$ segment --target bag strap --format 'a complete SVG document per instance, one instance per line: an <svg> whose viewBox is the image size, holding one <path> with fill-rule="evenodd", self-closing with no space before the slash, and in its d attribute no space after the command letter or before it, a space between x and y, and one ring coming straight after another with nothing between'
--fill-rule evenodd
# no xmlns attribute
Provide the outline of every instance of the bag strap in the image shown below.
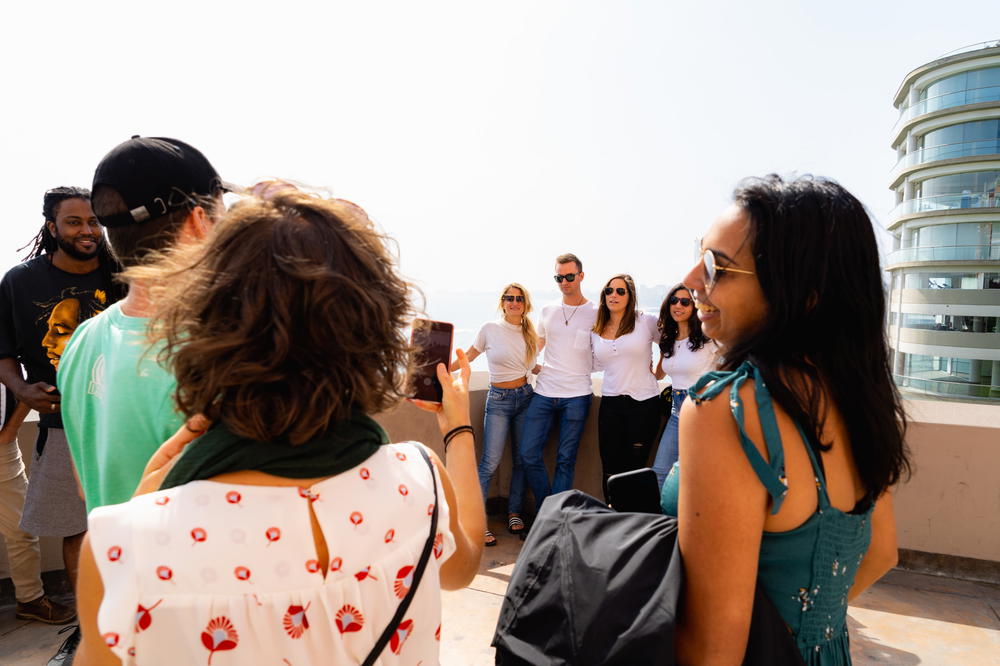
<svg viewBox="0 0 1000 666"><path fill-rule="evenodd" d="M413 575L413 582L407 594L401 601L394 615L386 627L363 663L363 666L372 666L378 658L402 621L414 597L429 560L437 533L438 517L438 486L433 464L422 445L416 446L430 470L434 491L434 510L431 517L431 524L429 534Z"/></svg>

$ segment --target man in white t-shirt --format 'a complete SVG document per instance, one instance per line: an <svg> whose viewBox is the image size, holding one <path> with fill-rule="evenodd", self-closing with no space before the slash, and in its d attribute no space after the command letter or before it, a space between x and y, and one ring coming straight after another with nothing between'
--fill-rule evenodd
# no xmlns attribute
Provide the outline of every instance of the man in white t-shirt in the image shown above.
<svg viewBox="0 0 1000 666"><path fill-rule="evenodd" d="M561 301L543 307L539 323L540 347L544 347L544 361L536 383L534 394L526 412L521 453L527 480L539 508L547 495L571 489L573 482L577 452L592 400L591 370L592 366L590 334L597 316L597 306L582 295L581 285L584 275L581 261L573 254L568 253L557 257L555 279L563 293ZM554 477L550 485L542 455L551 425L558 416L559 436Z"/></svg>

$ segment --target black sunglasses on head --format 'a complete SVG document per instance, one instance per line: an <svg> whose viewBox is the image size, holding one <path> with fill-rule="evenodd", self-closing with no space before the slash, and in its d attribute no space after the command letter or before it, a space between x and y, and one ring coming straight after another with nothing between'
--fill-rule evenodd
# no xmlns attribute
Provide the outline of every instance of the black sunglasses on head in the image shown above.
<svg viewBox="0 0 1000 666"><path fill-rule="evenodd" d="M623 296L627 294L627 289L619 287L619 288L606 287L603 291L604 295L610 295L615 291L619 296Z"/></svg>
<svg viewBox="0 0 1000 666"><path fill-rule="evenodd" d="M556 282L561 284L565 280L569 282L574 282L577 275L579 275L579 272L575 273L571 273L563 275L555 275L554 278Z"/></svg>
<svg viewBox="0 0 1000 666"><path fill-rule="evenodd" d="M520 295L503 295L502 300L506 302L513 302L524 303L524 297Z"/></svg>
<svg viewBox="0 0 1000 666"><path fill-rule="evenodd" d="M691 305L692 301L690 298L683 297L671 296L668 300L668 305L675 305L679 303L683 306L687 307Z"/></svg>

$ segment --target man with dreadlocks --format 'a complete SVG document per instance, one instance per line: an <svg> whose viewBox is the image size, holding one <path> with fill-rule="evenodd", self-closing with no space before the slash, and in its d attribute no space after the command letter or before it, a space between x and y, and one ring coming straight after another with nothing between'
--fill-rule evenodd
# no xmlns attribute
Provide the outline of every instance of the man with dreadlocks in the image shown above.
<svg viewBox="0 0 1000 666"><path fill-rule="evenodd" d="M91 208L89 190L76 187L59 187L45 192L43 204L44 224L31 244L31 250L23 263L9 270L0 283L0 381L15 395L18 405L0 431L0 531L6 540L17 600L16 617L60 624L72 621L75 612L48 599L42 592L37 536L63 537L63 560L71 583L75 586L78 555L86 525L85 507L79 496L61 419L59 394L56 388L56 372L65 345L78 323L106 308L123 290L111 281L118 264L104 242L102 229ZM40 414L38 438L33 452L30 483L26 482L23 463L15 439L18 427L31 408Z"/></svg>

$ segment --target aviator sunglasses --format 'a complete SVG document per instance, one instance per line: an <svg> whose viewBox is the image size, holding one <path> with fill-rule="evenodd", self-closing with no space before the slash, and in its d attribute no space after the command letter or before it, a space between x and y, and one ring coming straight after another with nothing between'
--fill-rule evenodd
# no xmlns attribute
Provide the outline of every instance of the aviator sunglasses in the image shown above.
<svg viewBox="0 0 1000 666"><path fill-rule="evenodd" d="M503 295L502 300L506 302L513 302L524 303L524 297L520 295Z"/></svg>
<svg viewBox="0 0 1000 666"><path fill-rule="evenodd" d="M692 302L692 298L672 296L668 300L668 305L675 305L679 303L684 307L690 306Z"/></svg>
<svg viewBox="0 0 1000 666"><path fill-rule="evenodd" d="M714 254L711 250L702 250L701 257L706 277L706 290L711 290L715 285L719 276L719 272L728 272L755 275L754 271L749 271L735 268L718 266Z"/></svg>
<svg viewBox="0 0 1000 666"><path fill-rule="evenodd" d="M617 288L605 287L603 291L604 295L610 295L615 291L619 296L623 296L627 294L627 289L619 287Z"/></svg>
<svg viewBox="0 0 1000 666"><path fill-rule="evenodd" d="M575 273L571 273L563 275L555 275L554 278L557 283L561 283L565 280L571 283L575 281L576 276L580 274L579 272Z"/></svg>

